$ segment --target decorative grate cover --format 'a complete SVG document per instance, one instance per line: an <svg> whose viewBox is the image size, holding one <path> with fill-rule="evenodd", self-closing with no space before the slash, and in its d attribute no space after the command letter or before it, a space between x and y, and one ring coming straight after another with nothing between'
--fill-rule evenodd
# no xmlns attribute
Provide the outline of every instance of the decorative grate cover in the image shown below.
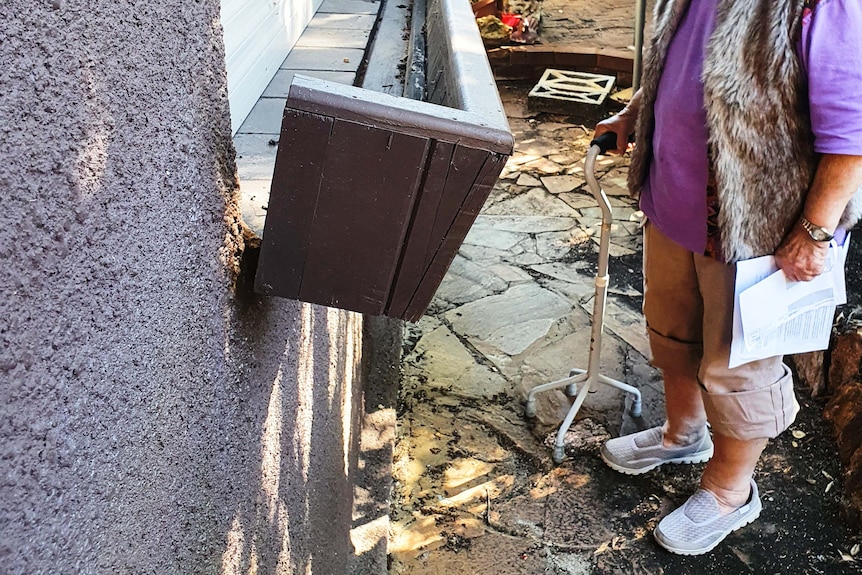
<svg viewBox="0 0 862 575"><path fill-rule="evenodd" d="M541 79L528 95L529 99L536 97L597 105L601 105L610 92L614 84L615 78L611 76L552 69L546 69Z"/></svg>

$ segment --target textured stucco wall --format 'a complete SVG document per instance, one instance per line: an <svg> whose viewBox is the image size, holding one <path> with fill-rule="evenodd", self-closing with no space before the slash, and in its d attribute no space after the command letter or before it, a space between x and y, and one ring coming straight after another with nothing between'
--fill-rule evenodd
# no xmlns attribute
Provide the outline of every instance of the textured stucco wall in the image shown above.
<svg viewBox="0 0 862 575"><path fill-rule="evenodd" d="M0 3L0 161L0 264L0 572L11 574L161 573L348 573L357 552L349 536L362 377L362 317L287 301L235 298L230 285L242 241L237 226L222 37L218 0L5 0Z"/></svg>

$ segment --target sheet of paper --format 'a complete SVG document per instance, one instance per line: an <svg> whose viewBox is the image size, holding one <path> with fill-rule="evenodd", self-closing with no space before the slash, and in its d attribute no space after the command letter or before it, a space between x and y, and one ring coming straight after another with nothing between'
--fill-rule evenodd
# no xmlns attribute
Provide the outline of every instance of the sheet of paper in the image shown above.
<svg viewBox="0 0 862 575"><path fill-rule="evenodd" d="M836 304L846 303L846 290L844 276L844 266L849 245L849 233L842 246L831 244L824 273L809 282L792 282L775 266L774 257L767 256L737 263L732 343L729 368L767 357L826 349L829 343Z"/></svg>

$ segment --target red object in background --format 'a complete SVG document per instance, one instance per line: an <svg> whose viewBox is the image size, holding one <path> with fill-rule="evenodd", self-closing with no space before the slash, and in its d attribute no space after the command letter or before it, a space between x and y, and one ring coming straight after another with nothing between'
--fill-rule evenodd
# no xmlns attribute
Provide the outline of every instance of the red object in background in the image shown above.
<svg viewBox="0 0 862 575"><path fill-rule="evenodd" d="M500 18L504 24L513 28L518 28L521 20L521 15L517 14L505 13L501 13Z"/></svg>

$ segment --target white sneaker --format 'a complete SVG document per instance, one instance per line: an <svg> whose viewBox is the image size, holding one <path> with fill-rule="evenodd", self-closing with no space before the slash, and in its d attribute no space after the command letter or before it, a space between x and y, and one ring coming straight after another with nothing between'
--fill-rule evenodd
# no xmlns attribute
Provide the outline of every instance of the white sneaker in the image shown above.
<svg viewBox="0 0 862 575"><path fill-rule="evenodd" d="M665 463L700 463L708 461L713 455L714 447L708 430L704 426L702 438L688 446L669 448L663 446L663 427L656 427L636 433L612 439L603 444L600 453L602 458L609 467L622 473L633 475L643 474Z"/></svg>
<svg viewBox="0 0 862 575"><path fill-rule="evenodd" d="M699 489L680 507L662 519L654 531L654 536L659 545L674 553L684 555L697 555L706 553L712 550L730 533L747 525L759 517L762 509L762 505L756 483L751 479L751 493L748 502L729 514L720 515L718 503L711 492Z"/></svg>

